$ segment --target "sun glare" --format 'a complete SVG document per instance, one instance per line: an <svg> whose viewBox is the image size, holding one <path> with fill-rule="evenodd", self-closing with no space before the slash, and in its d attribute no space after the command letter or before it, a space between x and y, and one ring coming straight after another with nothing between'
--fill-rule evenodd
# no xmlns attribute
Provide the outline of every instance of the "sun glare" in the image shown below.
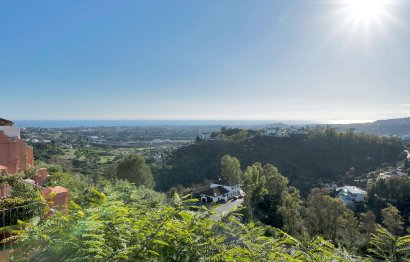
<svg viewBox="0 0 410 262"><path fill-rule="evenodd" d="M386 15L386 11L388 4L388 0L344 0L345 2L346 11L349 15L350 19L359 22L369 23L370 22L378 22Z"/></svg>
<svg viewBox="0 0 410 262"><path fill-rule="evenodd" d="M386 6L386 1L384 0L346 0L346 3L348 10L355 19L360 20L365 20L367 21L373 19L377 19L382 15L385 10Z"/></svg>
<svg viewBox="0 0 410 262"><path fill-rule="evenodd" d="M377 35L382 36L386 39L389 37L389 28L391 25L402 26L406 25L394 15L395 11L403 2L399 0L333 0L332 2L336 4L334 10L335 12L331 14L331 19L340 18L341 24L337 27L336 27L333 33L329 38L332 39L343 32L348 33L345 37L348 41L356 40L358 35L363 37L364 43L368 43L371 38Z"/></svg>

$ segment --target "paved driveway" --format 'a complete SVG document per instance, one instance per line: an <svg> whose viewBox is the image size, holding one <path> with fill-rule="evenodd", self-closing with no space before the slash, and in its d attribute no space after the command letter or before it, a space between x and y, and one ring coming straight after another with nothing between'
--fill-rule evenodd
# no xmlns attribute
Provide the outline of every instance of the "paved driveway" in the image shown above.
<svg viewBox="0 0 410 262"><path fill-rule="evenodd" d="M243 198L241 199L237 199L236 201L232 201L230 200L223 204L218 206L211 210L211 211L215 213L211 215L210 218L210 219L215 220L221 220L221 216L222 217L227 214L234 209L240 206L243 202Z"/></svg>

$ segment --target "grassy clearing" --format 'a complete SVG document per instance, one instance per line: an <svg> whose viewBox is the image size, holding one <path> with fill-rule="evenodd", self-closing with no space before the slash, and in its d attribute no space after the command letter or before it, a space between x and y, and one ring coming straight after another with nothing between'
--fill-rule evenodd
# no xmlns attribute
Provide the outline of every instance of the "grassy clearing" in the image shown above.
<svg viewBox="0 0 410 262"><path fill-rule="evenodd" d="M114 156L101 156L98 162L98 163L103 164L104 164L111 161L116 157Z"/></svg>
<svg viewBox="0 0 410 262"><path fill-rule="evenodd" d="M76 150L77 149L64 149L63 152L64 150L64 155L59 156L60 159L71 160L71 159L75 159L75 154L74 154Z"/></svg>
<svg viewBox="0 0 410 262"><path fill-rule="evenodd" d="M143 147L139 148L120 148L112 149L90 148L86 149L96 154L99 154L99 158L98 163L103 164L104 164L111 161L117 156L122 156L130 154L139 154L147 150L153 149L150 147ZM64 155L62 155L58 157L59 159L68 160L72 160L76 159L80 161L85 161L86 159L85 155L81 155L78 159L75 154L76 150L77 149L64 149Z"/></svg>

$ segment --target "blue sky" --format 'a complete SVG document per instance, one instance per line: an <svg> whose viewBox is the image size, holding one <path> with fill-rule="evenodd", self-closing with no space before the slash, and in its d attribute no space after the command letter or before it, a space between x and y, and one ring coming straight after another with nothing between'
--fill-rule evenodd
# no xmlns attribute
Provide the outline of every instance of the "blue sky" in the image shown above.
<svg viewBox="0 0 410 262"><path fill-rule="evenodd" d="M213 0L207 1L121 1L78 1L19 1L2 1L0 11L0 94L6 98L1 100L0 117L15 119L230 119L313 120L318 121L341 120L368 120L410 116L410 4L410 0L398 0L384 7L387 15L368 22L348 22L350 15L344 0L268 1Z"/></svg>

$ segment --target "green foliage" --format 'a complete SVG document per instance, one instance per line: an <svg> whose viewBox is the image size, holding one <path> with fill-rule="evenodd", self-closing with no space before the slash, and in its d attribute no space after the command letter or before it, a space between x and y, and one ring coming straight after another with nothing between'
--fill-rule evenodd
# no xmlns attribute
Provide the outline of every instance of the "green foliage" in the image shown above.
<svg viewBox="0 0 410 262"><path fill-rule="evenodd" d="M12 175L5 178L4 182L8 183L12 188L13 190L12 194L14 199L15 198L24 199L29 202L37 202L35 201L43 202L43 198L40 191L37 187L30 184L24 181L23 180L24 174L18 174L16 175Z"/></svg>
<svg viewBox="0 0 410 262"><path fill-rule="evenodd" d="M388 207L385 208L381 210L382 218L382 222L383 224L390 233L395 234L397 235L402 233L403 231L403 223L404 225L403 219L400 214L400 211L395 207L389 204Z"/></svg>
<svg viewBox="0 0 410 262"><path fill-rule="evenodd" d="M80 174L73 174L62 172L51 173L48 179L48 182L46 186L61 186L66 188L70 190L70 199L74 200L75 201L81 202L83 197L84 197L83 192L88 188L91 183L89 179L88 179L84 176Z"/></svg>
<svg viewBox="0 0 410 262"><path fill-rule="evenodd" d="M51 143L36 143L32 145L34 150L34 158L38 160L43 161L45 162L49 160L54 156L59 155L63 155L64 153L60 146L53 142Z"/></svg>
<svg viewBox="0 0 410 262"><path fill-rule="evenodd" d="M14 208L12 207L22 206L27 204L30 203L30 200L25 198L18 197L14 197L10 198L0 199L0 210L5 209Z"/></svg>
<svg viewBox="0 0 410 262"><path fill-rule="evenodd" d="M359 219L360 220L359 227L360 231L365 233L366 238L365 239L365 240L367 243L370 239L371 234L374 233L374 232L376 228L376 218L375 214L371 211L367 211L366 213L361 213Z"/></svg>
<svg viewBox="0 0 410 262"><path fill-rule="evenodd" d="M408 206L410 183L406 178L389 181L375 181L369 185L369 194L372 199L395 203L399 210L390 205L381 212L386 229L376 225L376 216L371 211L360 214L360 223L353 212L339 200L330 196L325 190L313 189L304 208L300 191L288 183L302 189L302 195L306 196L311 188L322 182L352 182L363 173L383 163L392 163L403 157L401 142L394 138L383 138L361 134L354 134L352 130L340 134L331 128L310 129L307 136L279 138L264 137L257 133L246 130L224 128L213 134L215 141L200 141L190 146L178 149L166 165L153 165L161 190L175 186L168 198L163 194L151 190L154 184L150 168L141 155L130 155L113 165L106 173L110 181L104 180L99 175L103 169L99 162L101 152L97 150L82 149L75 152L75 169L100 178L92 183L81 175L70 175L57 168L50 172L49 184L70 188L70 207L67 214L56 211L46 219L33 212L29 215L30 221L21 221L16 225L18 216L13 214L10 219L15 223L10 227L2 227L3 232L10 230L18 251L13 256L12 261L282 261L362 261L360 257L353 255L366 249L370 242L369 259L377 258L392 261L404 261L409 258L410 238L395 236L403 231L403 222L399 212ZM220 221L214 221L205 208L190 209L190 204L196 200L178 196L177 192L184 192L185 186L216 178L221 174L232 183L242 183L242 188L245 192L244 207L226 216ZM8 182L16 188L16 198L0 201L2 207L18 206L41 198L38 190L21 181L22 175L8 178L1 178L1 182ZM247 169L243 173L238 158ZM370 204L378 215L380 209Z"/></svg>
<svg viewBox="0 0 410 262"><path fill-rule="evenodd" d="M301 200L299 191L291 186L288 191L284 191L282 194L279 207L277 213L281 216L283 224L282 229L292 235L296 235L300 232L302 224L302 218L300 210L303 205L303 201Z"/></svg>
<svg viewBox="0 0 410 262"><path fill-rule="evenodd" d="M367 187L368 193L372 196L376 195L380 198L382 198L389 202L399 206L408 204L408 200L410 197L410 177L402 176L398 176L396 177L392 177L388 179L376 179L369 183Z"/></svg>
<svg viewBox="0 0 410 262"><path fill-rule="evenodd" d="M214 221L205 216L185 210L184 204L186 200L182 197L180 204L176 203L169 205L163 202L150 203L146 196L149 191L154 195L159 194L145 188L137 188L129 183L121 182L114 185L107 183L100 185L101 193L107 196L106 201L88 208L82 208L72 203L68 214L57 213L45 220L33 219L29 222L20 222L18 227L13 230L17 253L13 254L11 261L178 261L339 261L347 261L346 255L324 240L319 238L311 242L302 242L281 231L258 226L252 223L248 224L242 224L236 216L230 216L221 221ZM125 192L130 193L132 197L124 202ZM273 231L275 236L268 236L267 230ZM118 190L121 193L110 195Z"/></svg>
<svg viewBox="0 0 410 262"><path fill-rule="evenodd" d="M39 189L39 188L28 183L23 180L24 174L15 174L17 175L1 176L2 183L6 183L12 187L12 197L6 198L0 200L0 218L2 218L0 221L0 230L3 232L7 232L11 228L12 228L16 225L18 220L26 220L38 215L43 212L43 205L45 201Z"/></svg>
<svg viewBox="0 0 410 262"><path fill-rule="evenodd" d="M47 163L37 160L35 162L35 169L42 168L47 168L49 173L49 174L60 173L58 172L63 172L63 167L57 164L51 164Z"/></svg>
<svg viewBox="0 0 410 262"><path fill-rule="evenodd" d="M227 155L225 155L221 160L221 174L223 178L228 180L232 185L240 184L241 183L241 179L242 173L240 168L240 164L237 158Z"/></svg>
<svg viewBox="0 0 410 262"><path fill-rule="evenodd" d="M243 189L246 193L244 201L246 209L246 217L251 220L256 219L260 220L265 223L277 227L283 227L291 233L295 233L300 226L301 219L300 208L302 203L298 189L288 187L288 179L284 177L278 172L277 168L269 164L263 166L259 163L255 163L254 165L248 167L244 173L243 182Z"/></svg>
<svg viewBox="0 0 410 262"><path fill-rule="evenodd" d="M329 196L327 190L315 188L311 192L307 200L307 207L304 222L307 229L310 235L314 236L318 235L322 236L326 239L332 240L333 243L339 243L350 248L354 246L355 239L358 234L358 222L352 211L348 209L342 201L336 198Z"/></svg>
<svg viewBox="0 0 410 262"><path fill-rule="evenodd" d="M277 167L285 177L289 178L291 185L301 190L302 195L307 196L311 188L323 182L343 182L345 178L344 173L352 167L356 170L353 175L360 175L376 168L383 163L396 163L399 155L403 152L403 146L401 140L394 138L384 138L363 134L356 134L351 131L340 133L330 128L319 128L309 130L308 136L279 138L278 137L258 136L236 142L221 140L207 140L177 149L167 162L168 166L156 173L157 188L165 191L178 184L188 187L196 183L200 183L206 179L211 180L217 179L221 171L220 160L224 155L230 155L236 157L244 167L251 165L256 162L269 163Z"/></svg>
<svg viewBox="0 0 410 262"><path fill-rule="evenodd" d="M215 138L224 140L229 141L239 141L244 140L250 137L259 133L258 131L254 130L245 130L237 128L228 128L222 127L220 131L214 132L211 134L211 138Z"/></svg>
<svg viewBox="0 0 410 262"><path fill-rule="evenodd" d="M149 166L145 163L145 159L142 156L135 154L128 155L116 166L115 175L116 178L128 180L130 182L134 183L138 186L142 185L151 189L154 185L154 180Z"/></svg>
<svg viewBox="0 0 410 262"><path fill-rule="evenodd" d="M82 197L80 198L78 203L84 207L93 207L98 206L105 202L106 202L107 198L104 194L98 191L94 188L93 188L89 187L91 188L86 188L82 193Z"/></svg>
<svg viewBox="0 0 410 262"><path fill-rule="evenodd" d="M373 254L378 258L387 261L395 262L398 261L408 261L409 256L410 244L410 236L398 237L391 233L386 229L377 224L376 232L373 234L370 242L371 246L368 251Z"/></svg>
<svg viewBox="0 0 410 262"><path fill-rule="evenodd" d="M164 194L154 191L143 186L138 187L138 190L135 185L126 181L121 180L117 180L113 183L108 181L104 181L99 184L98 187L106 196L113 200L124 202L124 204L136 207L141 207L157 208L164 205L167 202Z"/></svg>

